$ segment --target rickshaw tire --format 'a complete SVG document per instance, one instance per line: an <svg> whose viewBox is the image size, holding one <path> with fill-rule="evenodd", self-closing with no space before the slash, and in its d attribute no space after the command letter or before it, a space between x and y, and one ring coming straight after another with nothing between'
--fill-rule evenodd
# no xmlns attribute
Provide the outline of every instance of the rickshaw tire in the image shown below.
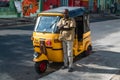
<svg viewBox="0 0 120 80"><path fill-rule="evenodd" d="M83 56L85 57L91 54L92 52L92 46L90 44L87 49L87 50L84 51Z"/></svg>
<svg viewBox="0 0 120 80"><path fill-rule="evenodd" d="M38 74L41 74L45 72L47 68L48 61L47 61L43 60L45 61L36 62L35 65L35 69Z"/></svg>

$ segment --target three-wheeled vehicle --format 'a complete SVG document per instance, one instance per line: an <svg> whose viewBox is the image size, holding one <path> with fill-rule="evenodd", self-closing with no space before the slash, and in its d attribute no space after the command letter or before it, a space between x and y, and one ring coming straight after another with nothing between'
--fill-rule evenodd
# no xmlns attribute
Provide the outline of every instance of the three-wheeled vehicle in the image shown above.
<svg viewBox="0 0 120 80"><path fill-rule="evenodd" d="M84 52L85 56L86 55L90 54L92 48L91 43L91 38L90 34L91 34L89 27L89 17L88 13L84 7L58 7L60 8L56 8L41 12L42 13L39 13L37 18L35 27L33 33L32 37L34 49L34 57L33 61L35 62L35 68L37 73L41 73L45 72L47 68L47 63L48 65L49 61L56 62L63 62L63 53L62 44L60 40L59 42L59 31L57 26L56 25L58 22L64 15L63 13L64 9L68 9L69 11L69 16L75 19L76 23L75 38L74 37L73 53L74 57L79 55L80 54Z"/></svg>

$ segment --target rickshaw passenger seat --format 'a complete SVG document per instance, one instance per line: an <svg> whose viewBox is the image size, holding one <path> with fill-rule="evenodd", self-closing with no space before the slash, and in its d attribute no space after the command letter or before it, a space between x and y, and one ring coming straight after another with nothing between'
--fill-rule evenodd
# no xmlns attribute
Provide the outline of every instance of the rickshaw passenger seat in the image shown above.
<svg viewBox="0 0 120 80"><path fill-rule="evenodd" d="M78 41L81 41L83 37L83 22L81 21L76 21L76 32L78 39Z"/></svg>

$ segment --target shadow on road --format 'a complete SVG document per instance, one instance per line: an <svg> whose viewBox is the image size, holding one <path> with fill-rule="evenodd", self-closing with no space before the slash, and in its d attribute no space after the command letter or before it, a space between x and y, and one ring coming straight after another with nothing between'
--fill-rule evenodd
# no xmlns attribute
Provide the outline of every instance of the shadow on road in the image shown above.
<svg viewBox="0 0 120 80"><path fill-rule="evenodd" d="M32 61L32 57L33 51L32 42L30 40L30 36L28 35L3 35L5 36L0 36L0 52L1 50L0 55L0 74L4 74L9 76L7 77L11 80L13 79L14 80L31 80L35 79L36 75L35 77L35 74L33 66L34 65ZM4 79L2 78L6 76L4 76L0 79ZM7 80L6 78L5 80Z"/></svg>
<svg viewBox="0 0 120 80"><path fill-rule="evenodd" d="M5 35L1 35L0 38L0 43L1 41L0 48L0 75L1 75L5 74L3 75L9 76L6 78L9 78L11 80L37 80L38 78L42 78L42 77L52 73L53 72L54 72L60 69L63 64L64 63L50 63L46 72L40 75L37 74L34 69L34 62L32 61L33 55L33 51L34 53L33 49L32 42L30 39L31 35L25 34L24 35L18 34L14 35L16 34L7 34ZM0 76L0 77L2 80L4 76ZM6 79L5 79L3 80L8 80Z"/></svg>
<svg viewBox="0 0 120 80"><path fill-rule="evenodd" d="M53 63L49 68L49 70L45 73L41 75L38 75L35 71L33 65L34 67L34 62L33 64L32 59L33 49L32 44L30 40L30 36L28 35L21 36L15 35L7 35L3 36L0 36L1 45L0 46L0 52L1 50L0 59L0 73L5 74L6 74L10 77L8 78L13 78L15 80L35 80L42 77L47 75L59 69L61 69L60 68L62 64ZM96 53L92 54L89 56L84 58L84 59L76 61L74 64L75 64L75 71L81 72L98 73L105 73L112 74L117 71L120 70L120 63L117 62L120 60L120 53L109 51L97 51ZM53 70L50 70L51 69Z"/></svg>
<svg viewBox="0 0 120 80"><path fill-rule="evenodd" d="M90 56L85 58L85 59L78 61L75 63L75 71L81 72L85 72L89 73L93 74L91 73L97 74L101 74L99 73L104 74L113 74L119 71L120 71L120 62L119 64L120 58L120 53L119 52L105 51L98 51L94 54L90 55Z"/></svg>
<svg viewBox="0 0 120 80"><path fill-rule="evenodd" d="M41 77L45 76L57 70L61 67L62 63L51 63L48 68L46 72L40 75L38 75L35 71L34 66L34 62L32 61L33 57L33 51L34 53L33 48L32 41L30 40L31 36L31 33L28 32L32 29L32 27L28 29L23 27L21 28L14 28L10 29L8 28L4 30L5 29L2 29L0 30L4 32L4 34L0 34L0 79L5 80L36 80ZM8 77L5 77L6 76Z"/></svg>
<svg viewBox="0 0 120 80"><path fill-rule="evenodd" d="M120 19L120 16L100 16L98 17L91 17L90 19L90 23L96 22L100 22L112 20Z"/></svg>
<svg viewBox="0 0 120 80"><path fill-rule="evenodd" d="M98 80L102 80L106 79L106 80L110 79L113 75L118 74L119 76L120 66L119 68L120 64L119 62L120 58L120 53L117 52L107 51L100 50L96 52L95 53L88 56L89 57L82 58L82 59L75 62L74 65L74 71L72 72L68 72L68 69L62 70L61 69L51 74L46 77L45 76L38 79L41 80L57 80L55 79L59 78L59 80L67 79L76 80L80 79L83 80L90 80L88 79L92 80L96 79Z"/></svg>
<svg viewBox="0 0 120 80"><path fill-rule="evenodd" d="M35 72L34 67L34 62L32 61L33 55L33 50L32 41L30 39L31 35L26 33L27 34L23 34L21 33L17 34L13 32L15 34L0 35L0 79L3 80L37 80L38 78L42 78L42 77L52 73L53 72L59 70L62 64L55 63L51 64L50 64L49 68L45 74L39 75ZM90 55L89 56L82 59L78 59L75 63L74 61L75 67L75 71L79 72L96 73L112 74L120 70L120 62L119 64L120 58L120 53L117 52L107 51L100 50L95 53ZM18 29L21 30L27 30L27 28L20 28ZM10 30L15 30L19 28L17 28L13 28ZM34 27L31 27L30 30L32 29ZM114 46L110 46L108 47L112 47ZM7 79L2 79L5 78Z"/></svg>
<svg viewBox="0 0 120 80"><path fill-rule="evenodd" d="M30 26L26 27L19 27L5 28L1 28L0 31L1 29L0 36L0 79L5 80L36 80L41 77L45 76L57 70L61 67L62 63L51 63L48 68L46 72L40 75L38 75L35 71L34 66L34 62L32 61L33 57L33 51L34 53L33 48L32 41L30 40L32 32L34 27L33 26L29 27ZM8 77L5 77L6 76Z"/></svg>

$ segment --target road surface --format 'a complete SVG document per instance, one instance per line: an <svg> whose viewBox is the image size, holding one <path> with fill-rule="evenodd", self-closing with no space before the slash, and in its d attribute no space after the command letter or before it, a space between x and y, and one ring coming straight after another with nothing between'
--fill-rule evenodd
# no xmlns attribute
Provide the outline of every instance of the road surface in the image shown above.
<svg viewBox="0 0 120 80"><path fill-rule="evenodd" d="M99 78L98 77L101 79L99 80L105 79L103 80L108 80L108 78L112 80L112 79L116 79L116 77L115 73L118 73L118 76L119 76L120 63L119 65L120 58L120 36L119 38L120 32L120 19L116 19L112 20L108 20L102 21L102 20L95 22L91 23L90 26L92 33L92 39L93 47L96 52L90 56L77 62L77 67L75 70L74 74L70 73L69 74L66 70L61 73L62 74L63 74L62 78L67 79L72 80L74 79L72 78L77 78L73 80L95 80ZM5 28L1 28L0 31L0 80L39 80L37 79L50 80L47 78L52 75L56 77L58 80L61 79L61 78L58 68L59 70L59 65L58 67L54 69L54 68L49 69L46 73L42 75L43 76L37 74L34 69L34 64L32 60L33 56L33 50L32 41L30 40L32 32L34 27L33 26L29 26L27 27L23 27ZM102 79L99 75L94 75L96 74L98 74L102 75ZM67 75L71 75L70 78L65 77L65 76L69 76ZM91 63L95 63L91 65L88 64ZM57 71L54 73L50 73L54 71ZM101 62L94 62L97 61L103 61ZM55 74L56 73L59 75L55 76ZM92 79L88 79L90 76L91 78ZM85 66L83 67L81 69L81 66ZM106 75L104 78L103 75ZM119 79L117 76L118 80L120 80ZM92 61L91 59L91 58L93 59ZM96 60L94 61L93 61L94 59ZM83 74L85 74L84 75L80 75ZM90 61L85 61L88 60ZM88 73L86 74L83 73ZM49 74L48 76L46 75ZM87 78L87 79L83 79L86 78ZM95 53L95 57L94 55ZM96 67L97 65L97 69Z"/></svg>

